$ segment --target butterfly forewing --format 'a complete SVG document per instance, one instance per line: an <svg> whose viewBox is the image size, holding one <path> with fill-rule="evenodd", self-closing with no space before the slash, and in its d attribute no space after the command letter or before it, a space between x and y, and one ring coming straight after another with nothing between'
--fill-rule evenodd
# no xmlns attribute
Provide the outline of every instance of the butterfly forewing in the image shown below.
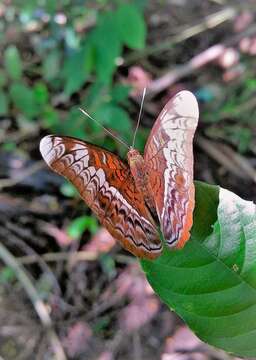
<svg viewBox="0 0 256 360"><path fill-rule="evenodd" d="M142 196L137 190L128 165L112 153L96 146L73 138L53 136L50 135L43 138L40 144L40 150L45 161L55 172L64 176L73 183L86 203L92 210L98 218L101 223L106 227L113 237L119 240L124 247L135 255L141 257L152 259L160 255L162 247L156 226L145 204Z"/></svg>
<svg viewBox="0 0 256 360"><path fill-rule="evenodd" d="M168 102L160 114L156 121L148 139L145 149L144 157L147 170L149 187L153 194L162 231L167 243L171 247L181 248L189 238L193 219L194 199L193 170L193 149L192 144L195 131L197 126L199 113L197 102L193 94L187 91L181 91Z"/></svg>

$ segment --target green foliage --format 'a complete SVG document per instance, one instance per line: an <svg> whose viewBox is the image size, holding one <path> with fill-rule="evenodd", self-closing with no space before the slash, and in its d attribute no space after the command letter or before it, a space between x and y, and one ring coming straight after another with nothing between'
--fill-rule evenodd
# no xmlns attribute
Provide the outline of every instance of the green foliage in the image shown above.
<svg viewBox="0 0 256 360"><path fill-rule="evenodd" d="M5 266L7 267L3 267L0 272L0 284L7 284L12 283L15 279L15 273L11 267Z"/></svg>
<svg viewBox="0 0 256 360"><path fill-rule="evenodd" d="M67 231L68 235L74 239L79 239L85 230L86 230L90 231L91 235L96 233L98 229L98 225L97 221L94 217L88 216L82 216L73 220L69 225L67 229Z"/></svg>
<svg viewBox="0 0 256 360"><path fill-rule="evenodd" d="M66 181L65 181L63 185L61 186L60 190L63 195L67 197L73 197L78 196L78 192L74 186L70 182Z"/></svg>
<svg viewBox="0 0 256 360"><path fill-rule="evenodd" d="M244 153L247 151L253 150L253 137L255 125L256 112L255 111L255 102L256 80L249 75L246 77L242 77L241 80L230 86L225 88L225 94L217 85L217 92L218 96L214 97L214 93L210 90L209 92L212 97L207 100L208 104L207 111L201 115L201 120L209 124L206 130L207 135L216 140L222 139L236 147L240 153ZM206 101L205 96L202 96L202 92L205 93L208 87L201 89L198 93L199 97L205 101Z"/></svg>
<svg viewBox="0 0 256 360"><path fill-rule="evenodd" d="M13 103L17 109L23 113L28 119L32 119L34 116L38 115L39 111L37 104L35 95L33 89L22 83L16 82L10 86L10 97L13 102Z"/></svg>
<svg viewBox="0 0 256 360"><path fill-rule="evenodd" d="M134 5L130 4L122 4L117 11L117 22L121 38L126 46L135 49L143 49L145 46L146 30L145 23L142 16Z"/></svg>
<svg viewBox="0 0 256 360"><path fill-rule="evenodd" d="M224 189L197 182L196 191L196 207L194 215L194 223L191 238L183 250L171 252L166 249L163 255L155 261L141 261L144 270L151 285L165 303L179 314L201 339L213 345L241 356L256 357L255 333L256 329L256 265L255 258L256 248L255 244L256 224L255 218L256 208L252 202L243 200L234 194Z"/></svg>
<svg viewBox="0 0 256 360"><path fill-rule="evenodd" d="M107 275L109 279L113 279L116 275L117 274L115 262L112 256L108 254L102 254L99 260L100 260L100 262L103 272Z"/></svg>
<svg viewBox="0 0 256 360"><path fill-rule="evenodd" d="M8 98L4 92L0 90L0 115L4 115L7 114L8 110L8 103L9 99Z"/></svg>
<svg viewBox="0 0 256 360"><path fill-rule="evenodd" d="M3 56L3 65L0 69L0 115L6 114L11 108L18 116L20 125L25 121L40 121L42 126L50 132L56 132L72 136L90 139L98 136L103 131L78 111L78 106L85 107L87 111L104 125L118 131L120 136L129 138L131 131L131 122L128 113L122 105L128 106L129 87L116 83L114 77L117 66L125 47L132 50L141 49L145 46L146 28L140 1L119 2L99 1L95 5L80 3L73 4L68 1L61 1L57 8L51 1L40 2L37 0L24 3L14 1L12 9L19 14L15 25L24 29L36 26L45 30L29 43L31 52L36 59L32 58L32 65L27 66L22 44L17 46L11 45L6 47ZM56 20L56 11L60 10L67 18L62 24ZM60 113L55 107L58 102L68 105L65 111ZM98 142L102 144L107 136L103 134ZM79 93L80 98L73 101L73 96ZM81 31L81 27L86 29Z"/></svg>
<svg viewBox="0 0 256 360"><path fill-rule="evenodd" d="M22 63L18 49L15 46L11 45L5 50L4 55L4 66L9 76L12 80L20 80L22 75Z"/></svg>

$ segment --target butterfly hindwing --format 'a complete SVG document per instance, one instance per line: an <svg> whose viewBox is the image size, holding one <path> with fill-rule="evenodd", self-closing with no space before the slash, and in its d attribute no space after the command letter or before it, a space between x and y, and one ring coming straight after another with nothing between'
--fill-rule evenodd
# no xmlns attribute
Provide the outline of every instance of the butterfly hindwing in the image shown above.
<svg viewBox="0 0 256 360"><path fill-rule="evenodd" d="M193 170L193 149L192 144L195 131L197 126L199 113L197 101L193 94L188 91L181 91L168 102L158 117L154 125L149 137L145 148L144 157L147 170L149 186L153 194L162 232L166 240L167 244L171 247L182 248L190 236L190 230L193 221L194 197Z"/></svg>
<svg viewBox="0 0 256 360"><path fill-rule="evenodd" d="M107 228L111 235L120 241L123 246L137 256L152 259L160 255L162 248L157 229L148 209L145 205L142 196L137 190L128 165L120 159L115 154L91 144L75 139L68 137L50 136L43 138L40 144L40 150L45 161L54 171L70 180L78 190L82 198L95 214L103 225Z"/></svg>

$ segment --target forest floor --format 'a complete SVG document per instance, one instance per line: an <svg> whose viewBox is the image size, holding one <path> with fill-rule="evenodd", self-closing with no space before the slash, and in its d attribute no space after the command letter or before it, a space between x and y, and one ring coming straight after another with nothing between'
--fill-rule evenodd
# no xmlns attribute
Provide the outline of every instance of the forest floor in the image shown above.
<svg viewBox="0 0 256 360"><path fill-rule="evenodd" d="M78 197L67 197L59 190L65 181L49 170L43 162L38 149L40 138L47 132L38 125L28 125L26 131L21 131L15 115L0 117L0 239L5 248L0 251L6 262L0 264L0 359L53 359L53 351L57 359L62 359L62 351L71 359L110 360L116 359L129 360L147 359L152 360L225 360L234 358L201 342L186 326L178 316L167 308L153 292L146 280L135 258L123 250L91 217L88 209ZM146 85L148 89L141 126L146 129L150 128L159 111L166 101L180 89L188 89L194 92L198 99L200 108L200 121L194 143L195 165L195 179L222 186L244 198L256 201L256 144L255 129L256 101L255 66L256 46L255 5L253 1L170 1L150 2L145 15L148 28L147 48L140 52L127 52L117 74L121 78L126 77L138 91ZM87 214L88 225L77 241L72 241L66 230L70 220ZM134 91L130 96L133 107L132 116L136 120L139 109L139 100ZM12 40L21 48L30 46L22 41L31 34L17 37ZM17 144L11 151L6 144L11 142ZM67 108L59 103L58 110L65 112ZM33 57L27 59L28 64L34 61Z"/></svg>

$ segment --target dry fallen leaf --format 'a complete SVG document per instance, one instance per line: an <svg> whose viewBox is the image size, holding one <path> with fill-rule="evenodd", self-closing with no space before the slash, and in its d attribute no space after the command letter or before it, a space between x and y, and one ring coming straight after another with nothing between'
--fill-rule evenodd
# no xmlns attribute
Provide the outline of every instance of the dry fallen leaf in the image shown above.
<svg viewBox="0 0 256 360"><path fill-rule="evenodd" d="M239 53L235 48L229 47L230 48L226 48L220 56L216 59L216 63L221 67L224 69L227 69L232 67L237 64L238 64L240 56L239 57Z"/></svg>
<svg viewBox="0 0 256 360"><path fill-rule="evenodd" d="M105 228L101 228L92 238L85 246L83 246L82 250L89 251L93 251L99 253L97 254L105 253L109 252L115 245L116 241Z"/></svg>
<svg viewBox="0 0 256 360"><path fill-rule="evenodd" d="M100 356L96 359L99 360L114 360L113 353L110 351L104 351L104 352L100 354Z"/></svg>
<svg viewBox="0 0 256 360"><path fill-rule="evenodd" d="M234 31L236 32L240 32L245 30L253 21L253 16L251 12L247 10L245 10L235 18L234 23Z"/></svg>
<svg viewBox="0 0 256 360"><path fill-rule="evenodd" d="M196 349L203 345L204 345L200 340L188 327L184 326L181 326L175 333L172 337L168 337L166 340L165 348L165 352L170 353L182 351L191 351Z"/></svg>
<svg viewBox="0 0 256 360"><path fill-rule="evenodd" d="M160 307L159 300L155 297L151 296L149 297L145 297L138 301L132 301L130 304L123 308L119 315L119 320L120 328L129 333L135 331L139 329L151 321L157 313Z"/></svg>
<svg viewBox="0 0 256 360"><path fill-rule="evenodd" d="M51 224L46 224L44 227L44 232L51 236L55 239L57 243L60 247L64 247L68 246L73 242L72 238L68 235L66 231L55 226Z"/></svg>
<svg viewBox="0 0 256 360"><path fill-rule="evenodd" d="M68 356L72 358L80 354L86 350L88 346L88 343L92 335L92 332L88 324L80 321L72 325L68 330L67 336L63 339L63 344L67 352Z"/></svg>
<svg viewBox="0 0 256 360"><path fill-rule="evenodd" d="M143 89L149 87L150 84L152 80L152 76L141 67L139 66L133 66L129 68L128 72L128 76L127 78L123 80L123 82L132 86L133 88L131 93L134 97L142 93Z"/></svg>

